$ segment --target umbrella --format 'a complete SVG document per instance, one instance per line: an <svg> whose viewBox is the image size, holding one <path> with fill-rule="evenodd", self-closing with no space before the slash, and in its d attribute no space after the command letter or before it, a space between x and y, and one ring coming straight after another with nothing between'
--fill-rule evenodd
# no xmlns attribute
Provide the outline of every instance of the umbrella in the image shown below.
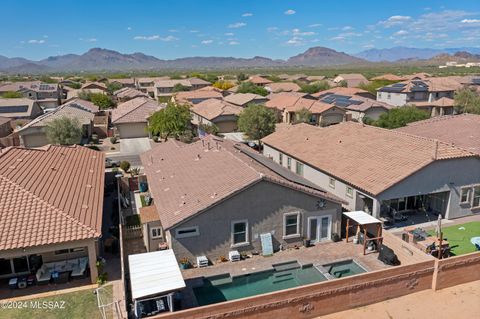
<svg viewBox="0 0 480 319"><path fill-rule="evenodd" d="M441 228L441 223L442 217L440 213L438 216L436 230L436 236L439 237L440 237L442 229Z"/></svg>

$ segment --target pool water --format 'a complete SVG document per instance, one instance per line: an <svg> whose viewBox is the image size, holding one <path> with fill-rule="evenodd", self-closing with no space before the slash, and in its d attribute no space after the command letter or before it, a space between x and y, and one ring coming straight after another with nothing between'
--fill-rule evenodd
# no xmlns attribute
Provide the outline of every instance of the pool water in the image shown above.
<svg viewBox="0 0 480 319"><path fill-rule="evenodd" d="M312 266L305 266L300 268L288 269L288 267L280 268L274 268L277 270L271 270L233 277L228 274L221 276L210 277L204 279L204 285L193 289L199 305L205 305L257 295L300 286L327 280L322 274Z"/></svg>
<svg viewBox="0 0 480 319"><path fill-rule="evenodd" d="M324 265L323 266L328 272L329 273L336 278L341 278L358 274L366 272L367 271L353 260L344 260L346 261L342 261Z"/></svg>

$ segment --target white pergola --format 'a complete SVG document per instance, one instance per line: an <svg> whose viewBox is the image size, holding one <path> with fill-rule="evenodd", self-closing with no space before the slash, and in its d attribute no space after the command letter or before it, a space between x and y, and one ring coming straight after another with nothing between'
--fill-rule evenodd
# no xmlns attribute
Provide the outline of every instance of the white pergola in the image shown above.
<svg viewBox="0 0 480 319"><path fill-rule="evenodd" d="M346 243L349 239L349 228L355 225L350 225L350 221L355 221L357 228L357 234L363 228L364 237L363 244L363 254L366 254L367 241L376 241L381 243L383 239L382 234L382 222L378 219L367 213L363 211L354 211L350 212L344 212L343 215L347 218L346 229ZM377 224L377 234L375 238L367 238L367 225Z"/></svg>

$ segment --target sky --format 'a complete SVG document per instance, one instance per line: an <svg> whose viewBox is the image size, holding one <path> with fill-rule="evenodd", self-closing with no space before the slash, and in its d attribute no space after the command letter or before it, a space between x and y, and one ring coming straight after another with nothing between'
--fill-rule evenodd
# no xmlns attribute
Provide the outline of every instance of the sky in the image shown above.
<svg viewBox="0 0 480 319"><path fill-rule="evenodd" d="M62 0L2 0L2 13L0 21L0 54L9 57L19 56L35 60L70 53L81 54L95 47L107 48L124 53L142 52L163 59L171 59L190 56L223 56L246 57L261 56L284 59L302 52L311 47L322 46L349 53L354 53L373 48L386 48L401 46L425 48L480 47L480 0L435 1L409 0L396 1L320 0L275 1L271 0L208 0L163 1L131 0Z"/></svg>

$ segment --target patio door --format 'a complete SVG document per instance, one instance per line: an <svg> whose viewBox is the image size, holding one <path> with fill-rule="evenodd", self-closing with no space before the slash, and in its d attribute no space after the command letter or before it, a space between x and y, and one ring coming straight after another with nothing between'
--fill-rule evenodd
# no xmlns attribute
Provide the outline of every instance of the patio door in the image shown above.
<svg viewBox="0 0 480 319"><path fill-rule="evenodd" d="M322 241L331 239L331 216L318 216L314 217L308 217L308 237L312 243L316 243Z"/></svg>

